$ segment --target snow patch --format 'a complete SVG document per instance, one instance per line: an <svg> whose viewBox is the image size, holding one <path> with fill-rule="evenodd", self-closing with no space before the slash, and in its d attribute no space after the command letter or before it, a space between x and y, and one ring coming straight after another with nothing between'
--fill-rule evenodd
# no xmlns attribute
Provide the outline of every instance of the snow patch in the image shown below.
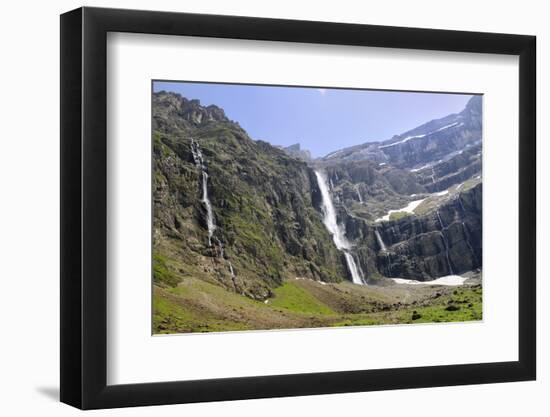
<svg viewBox="0 0 550 417"><path fill-rule="evenodd" d="M375 220L375 222L385 221L389 221L389 219L392 213L402 212L406 212L410 214L412 214L417 207L426 199L424 198L425 199L416 200L411 202L405 207L401 209L393 210L389 210L387 214L384 216Z"/></svg>
<svg viewBox="0 0 550 417"><path fill-rule="evenodd" d="M417 172L430 167L433 164L427 164L418 168L411 169L410 172Z"/></svg>
<svg viewBox="0 0 550 417"><path fill-rule="evenodd" d="M342 151L344 150L340 150L330 153L324 157L327 159L329 159L334 157L344 152Z"/></svg>
<svg viewBox="0 0 550 417"><path fill-rule="evenodd" d="M447 275L449 276L444 276L431 281L422 281L414 280L399 278L391 278L394 282L398 284L419 285L433 285L454 286L458 286L463 285L468 278L457 275Z"/></svg>
<svg viewBox="0 0 550 417"><path fill-rule="evenodd" d="M422 138L429 135L445 130L452 127L458 127L462 125L463 125L463 123L455 122L448 125L442 127L434 131L429 132L425 134L410 136L409 136L405 138L400 141L396 142L386 145L380 146L379 149L381 149L391 147L400 144L404 143L412 139L418 138Z"/></svg>

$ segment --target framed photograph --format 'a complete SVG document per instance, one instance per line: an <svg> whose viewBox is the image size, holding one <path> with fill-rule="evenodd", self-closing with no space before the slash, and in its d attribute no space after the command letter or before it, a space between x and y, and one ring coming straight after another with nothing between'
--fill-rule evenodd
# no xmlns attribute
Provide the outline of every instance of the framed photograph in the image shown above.
<svg viewBox="0 0 550 417"><path fill-rule="evenodd" d="M82 7L61 16L61 402L87 409L533 380L536 374L535 40L532 36Z"/></svg>

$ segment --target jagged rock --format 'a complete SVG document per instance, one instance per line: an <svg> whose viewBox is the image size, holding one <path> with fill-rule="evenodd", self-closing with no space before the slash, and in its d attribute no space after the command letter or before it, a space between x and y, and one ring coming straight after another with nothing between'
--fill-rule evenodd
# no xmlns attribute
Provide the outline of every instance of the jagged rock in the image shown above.
<svg viewBox="0 0 550 417"><path fill-rule="evenodd" d="M286 147L282 147L282 150L290 156L303 160L309 163L312 159L310 151L305 149L301 149L301 145L298 143Z"/></svg>

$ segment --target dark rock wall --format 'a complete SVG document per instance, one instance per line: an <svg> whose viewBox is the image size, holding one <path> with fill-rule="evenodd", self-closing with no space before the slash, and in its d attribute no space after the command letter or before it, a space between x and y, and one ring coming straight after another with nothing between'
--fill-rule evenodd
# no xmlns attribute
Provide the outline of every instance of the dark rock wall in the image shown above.
<svg viewBox="0 0 550 417"><path fill-rule="evenodd" d="M380 274L391 277L401 277L428 280L441 276L462 273L482 267L482 225L481 221L482 209L482 185L479 184L473 188L462 193L456 198L423 216L409 216L397 221L387 222L382 223L378 229L381 236L387 247L387 251L381 251L379 247L376 257L376 267Z"/></svg>

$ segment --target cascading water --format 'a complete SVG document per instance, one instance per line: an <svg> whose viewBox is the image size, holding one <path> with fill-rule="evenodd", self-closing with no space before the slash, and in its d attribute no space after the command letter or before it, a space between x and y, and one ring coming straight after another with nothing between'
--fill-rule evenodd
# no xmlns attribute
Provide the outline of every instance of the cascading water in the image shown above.
<svg viewBox="0 0 550 417"><path fill-rule="evenodd" d="M360 285L364 285L363 273L362 272L355 261L352 254L346 250L343 250L346 261L347 264L352 277L352 283Z"/></svg>
<svg viewBox="0 0 550 417"><path fill-rule="evenodd" d="M345 257L349 272L351 274L353 283L361 285L365 284L362 272L357 265L353 256L350 252L351 246L349 242L347 241L343 227L337 223L337 217L330 193L327 178L319 171L315 171L316 176L319 188L321 192L322 200L322 207L324 216L323 221L325 226L333 238L333 240L337 249L343 252Z"/></svg>
<svg viewBox="0 0 550 417"><path fill-rule="evenodd" d="M440 225L441 229L440 234L442 238L445 248L445 254L448 267L449 271L449 274L452 275L454 274L450 261L449 254L449 247L447 238L444 233L444 231L445 227L444 226L438 209L436 212Z"/></svg>
<svg viewBox="0 0 550 417"><path fill-rule="evenodd" d="M376 228L375 231L375 235L380 248L381 252L385 254L386 262L386 272L387 276L391 276L391 260L390 255L387 251L387 248L378 230ZM394 232L392 227L392 232Z"/></svg>
<svg viewBox="0 0 550 417"><path fill-rule="evenodd" d="M201 171L202 179L202 197L201 201L205 206L207 214L208 243L212 247L212 237L215 229L216 229L211 202L210 202L208 194L208 175L200 147L198 143L193 139L191 139L191 149L194 161L197 168Z"/></svg>
<svg viewBox="0 0 550 417"><path fill-rule="evenodd" d="M375 235L377 239L379 245L381 249L381 250L385 252L387 249L378 230L375 230Z"/></svg>
<svg viewBox="0 0 550 417"><path fill-rule="evenodd" d="M227 259L225 257L225 253L223 243L220 241L218 241L218 244L220 252L220 258L226 262L228 266L232 282L235 289L237 288L236 281L236 277L232 263Z"/></svg>
<svg viewBox="0 0 550 417"><path fill-rule="evenodd" d="M442 230L445 229L445 225L444 227L440 214L438 209L436 212L440 226Z"/></svg>
<svg viewBox="0 0 550 417"><path fill-rule="evenodd" d="M449 248L447 239L444 233L442 232L440 232L441 236L445 246L445 254L448 267L450 276L451 275L455 275L454 274L450 261L449 254Z"/></svg>
<svg viewBox="0 0 550 417"><path fill-rule="evenodd" d="M356 191L358 199L361 205L362 203L363 205L363 200L359 190L357 186L356 189Z"/></svg>
<svg viewBox="0 0 550 417"><path fill-rule="evenodd" d="M208 241L209 247L212 247L212 239L216 226L213 214L212 204L209 199L208 192L208 178L209 178L203 156L199 144L191 137L191 150L195 165L201 171L202 189L202 195L201 202L205 205L207 217ZM233 267L231 262L225 258L224 246L221 240L217 239L219 250L219 257L228 264L229 270L234 287L237 288L236 283L236 278Z"/></svg>
<svg viewBox="0 0 550 417"><path fill-rule="evenodd" d="M392 269L391 258L390 253L386 252L386 262L387 266L386 271L387 276L390 277L392 276Z"/></svg>
<svg viewBox="0 0 550 417"><path fill-rule="evenodd" d="M214 221L212 206L209 199L208 194L207 182L208 180L208 175L204 170L202 173L202 180L203 178L202 185L203 190L202 203L205 205L207 214L207 222L208 236L209 246L211 246L211 241L214 231L216 227Z"/></svg>
<svg viewBox="0 0 550 417"><path fill-rule="evenodd" d="M471 252L473 257L477 263L477 256L473 248L470 243L470 237L469 232L464 222L462 222L462 227L465 238L465 241Z"/></svg>

